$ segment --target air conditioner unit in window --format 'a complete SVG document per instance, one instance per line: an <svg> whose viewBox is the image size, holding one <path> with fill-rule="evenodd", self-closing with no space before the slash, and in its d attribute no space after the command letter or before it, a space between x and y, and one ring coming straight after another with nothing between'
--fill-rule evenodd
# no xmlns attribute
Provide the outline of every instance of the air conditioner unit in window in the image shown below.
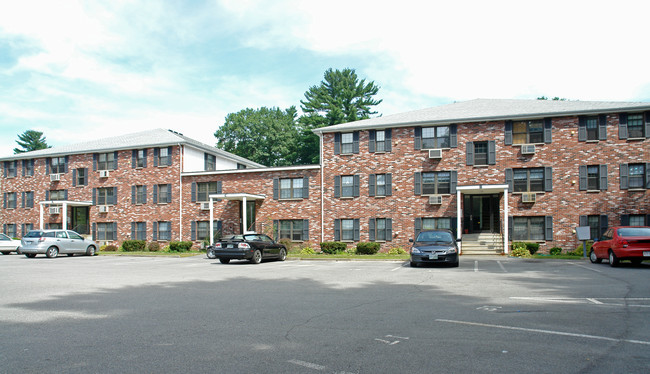
<svg viewBox="0 0 650 374"><path fill-rule="evenodd" d="M442 157L442 149L430 149L429 152L429 158L432 159L441 159Z"/></svg>
<svg viewBox="0 0 650 374"><path fill-rule="evenodd" d="M522 196L522 202L525 203L535 203L536 201L536 193L532 192L528 192L530 193L523 193Z"/></svg>
<svg viewBox="0 0 650 374"><path fill-rule="evenodd" d="M109 206L107 205L100 205L99 208L99 212L102 213L108 213L109 211Z"/></svg>
<svg viewBox="0 0 650 374"><path fill-rule="evenodd" d="M55 206L57 207L50 207L49 209L49 213L54 215L56 214L60 214L61 210L61 207L59 206Z"/></svg>
<svg viewBox="0 0 650 374"><path fill-rule="evenodd" d="M210 210L210 203L208 202L201 202L200 207L201 210Z"/></svg>
<svg viewBox="0 0 650 374"><path fill-rule="evenodd" d="M535 145L533 144L525 144L521 146L521 150L522 154L535 154L536 150Z"/></svg>
<svg viewBox="0 0 650 374"><path fill-rule="evenodd" d="M109 170L100 170L99 173L99 177L102 178L108 178L109 176Z"/></svg>
<svg viewBox="0 0 650 374"><path fill-rule="evenodd" d="M429 204L434 205L438 205L442 204L442 196L440 195L433 195L429 196Z"/></svg>
<svg viewBox="0 0 650 374"><path fill-rule="evenodd" d="M60 174L50 174L50 181L53 182L60 181L60 176L61 178Z"/></svg>

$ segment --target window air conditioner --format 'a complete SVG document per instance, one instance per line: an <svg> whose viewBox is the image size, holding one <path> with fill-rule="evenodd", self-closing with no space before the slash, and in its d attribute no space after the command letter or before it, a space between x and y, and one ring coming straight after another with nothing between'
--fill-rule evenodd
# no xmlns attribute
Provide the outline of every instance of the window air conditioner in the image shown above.
<svg viewBox="0 0 650 374"><path fill-rule="evenodd" d="M429 204L434 205L440 205L442 202L442 196L440 195L433 195L429 196Z"/></svg>
<svg viewBox="0 0 650 374"><path fill-rule="evenodd" d="M429 158L432 159L441 159L442 157L442 149L430 149L429 152Z"/></svg>
<svg viewBox="0 0 650 374"><path fill-rule="evenodd" d="M200 209L203 210L210 210L210 203L208 202L201 202Z"/></svg>
<svg viewBox="0 0 650 374"><path fill-rule="evenodd" d="M53 182L60 181L60 174L50 174L50 181Z"/></svg>
<svg viewBox="0 0 650 374"><path fill-rule="evenodd" d="M108 178L109 176L109 170L100 170L99 173L99 177L102 178Z"/></svg>
<svg viewBox="0 0 650 374"><path fill-rule="evenodd" d="M525 144L521 146L521 150L522 154L535 154L536 150L535 145L533 144Z"/></svg>
<svg viewBox="0 0 650 374"><path fill-rule="evenodd" d="M50 207L49 209L49 213L54 215L56 214L60 214L61 210L61 207L57 206L55 207Z"/></svg>
<svg viewBox="0 0 650 374"><path fill-rule="evenodd" d="M102 213L108 213L109 211L109 206L107 205L100 205L99 208L99 212Z"/></svg>
<svg viewBox="0 0 650 374"><path fill-rule="evenodd" d="M536 193L532 192L533 193L529 192L530 193L523 193L522 196L522 202L525 203L535 203L536 201Z"/></svg>

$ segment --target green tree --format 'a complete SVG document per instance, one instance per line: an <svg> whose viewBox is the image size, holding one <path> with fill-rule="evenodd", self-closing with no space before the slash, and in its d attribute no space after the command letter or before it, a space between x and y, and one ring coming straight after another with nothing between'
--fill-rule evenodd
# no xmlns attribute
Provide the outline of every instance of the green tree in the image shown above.
<svg viewBox="0 0 650 374"><path fill-rule="evenodd" d="M366 79L359 79L354 69L334 70L330 68L324 74L324 80L318 85L310 87L304 94L306 100L301 100L301 109L304 114L300 119L300 137L298 153L298 163L309 164L319 162L319 138L311 131L316 128L350 122L368 118L378 113L372 109L383 101L372 98L377 94L380 87L372 81L366 83Z"/></svg>
<svg viewBox="0 0 650 374"><path fill-rule="evenodd" d="M231 113L226 116L225 122L213 135L217 138L217 147L266 166L284 166L296 164L296 143L298 132L296 125L297 108L293 106L285 110L274 107L270 108L263 107L258 109L247 108L235 113Z"/></svg>
<svg viewBox="0 0 650 374"><path fill-rule="evenodd" d="M22 149L18 148L14 148L14 154L22 153L37 150L49 148L51 147L47 145L45 136L43 138L43 133L38 131L32 130L26 130L23 134L19 134L16 142Z"/></svg>

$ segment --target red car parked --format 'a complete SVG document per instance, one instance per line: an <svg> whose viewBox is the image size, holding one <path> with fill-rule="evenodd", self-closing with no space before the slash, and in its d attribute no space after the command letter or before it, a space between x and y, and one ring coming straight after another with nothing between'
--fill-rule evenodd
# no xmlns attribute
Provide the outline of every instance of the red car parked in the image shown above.
<svg viewBox="0 0 650 374"><path fill-rule="evenodd" d="M592 263L599 263L604 259L608 259L611 267L617 266L621 260L628 260L635 264L639 264L644 260L650 260L650 227L632 226L619 226L609 228L598 241L593 244L590 254L590 259Z"/></svg>

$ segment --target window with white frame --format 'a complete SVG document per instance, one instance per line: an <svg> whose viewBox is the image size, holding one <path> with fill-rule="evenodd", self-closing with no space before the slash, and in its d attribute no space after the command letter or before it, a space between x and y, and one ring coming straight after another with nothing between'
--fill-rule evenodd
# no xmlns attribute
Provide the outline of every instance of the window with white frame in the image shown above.
<svg viewBox="0 0 650 374"><path fill-rule="evenodd" d="M538 241L545 240L545 217L530 216L528 217L513 217L513 227L512 240L525 240Z"/></svg>
<svg viewBox="0 0 650 374"><path fill-rule="evenodd" d="M157 240L164 241L170 241L171 239L171 222L165 221L159 221L157 225Z"/></svg>
<svg viewBox="0 0 650 374"><path fill-rule="evenodd" d="M644 115L641 113L637 114L628 114L627 122L628 138L645 138L644 129L645 125L644 120Z"/></svg>
<svg viewBox="0 0 650 374"><path fill-rule="evenodd" d="M353 241L354 239L354 219L342 219L340 220L341 226L341 234L340 240L345 241Z"/></svg>
<svg viewBox="0 0 650 374"><path fill-rule="evenodd" d="M65 161L65 157L52 157L50 160L50 173L52 174L56 174L65 173L66 162Z"/></svg>
<svg viewBox="0 0 650 374"><path fill-rule="evenodd" d="M449 148L451 144L450 139L450 126L438 126L436 127L428 127L422 128L422 148L424 149L445 148Z"/></svg>
<svg viewBox="0 0 650 374"><path fill-rule="evenodd" d="M349 154L353 153L354 149L354 134L352 133L342 133L341 136L341 153L345 154Z"/></svg>
<svg viewBox="0 0 650 374"><path fill-rule="evenodd" d="M97 169L100 170L114 170L115 160L115 152L109 152L107 153L102 153L98 154L97 159Z"/></svg>
<svg viewBox="0 0 650 374"><path fill-rule="evenodd" d="M303 198L303 178L288 178L286 179L280 179L280 199L294 199Z"/></svg>
<svg viewBox="0 0 650 374"><path fill-rule="evenodd" d="M15 209L17 205L17 193L13 192L9 192L11 193L6 193L6 208L9 209Z"/></svg>
<svg viewBox="0 0 650 374"><path fill-rule="evenodd" d="M443 194L449 194L451 190L451 172L422 172L422 195Z"/></svg>
<svg viewBox="0 0 650 374"><path fill-rule="evenodd" d="M646 172L645 168L646 164L629 164L628 170L629 172L629 178L628 185L630 189L640 189L645 188L646 184L645 178Z"/></svg>
<svg viewBox="0 0 650 374"><path fill-rule="evenodd" d="M513 176L514 192L531 192L544 191L544 168L528 168L526 169L513 169Z"/></svg>

